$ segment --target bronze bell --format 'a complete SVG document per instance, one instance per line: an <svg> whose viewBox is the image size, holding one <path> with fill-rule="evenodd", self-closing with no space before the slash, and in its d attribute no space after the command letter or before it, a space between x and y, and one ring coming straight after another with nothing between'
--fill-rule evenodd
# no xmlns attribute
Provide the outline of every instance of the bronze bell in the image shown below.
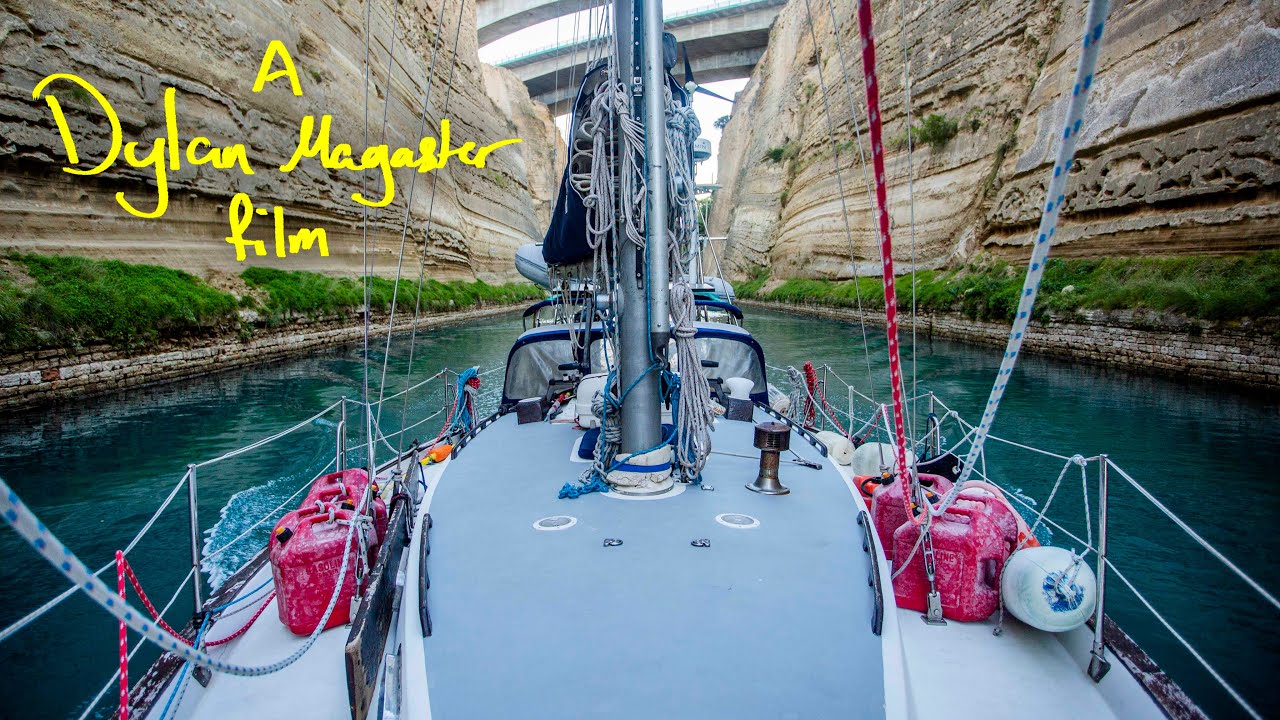
<svg viewBox="0 0 1280 720"><path fill-rule="evenodd" d="M780 452L789 449L790 429L786 424L775 422L766 422L755 425L753 445L761 451L759 472L754 482L746 486L750 491L771 495L782 495L789 494L790 490L781 484L779 478Z"/></svg>

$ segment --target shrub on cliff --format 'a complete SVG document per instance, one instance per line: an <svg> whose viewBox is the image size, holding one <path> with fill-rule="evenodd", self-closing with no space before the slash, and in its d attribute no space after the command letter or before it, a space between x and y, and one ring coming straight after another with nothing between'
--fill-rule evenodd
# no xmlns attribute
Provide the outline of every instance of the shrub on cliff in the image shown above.
<svg viewBox="0 0 1280 720"><path fill-rule="evenodd" d="M941 113L931 113L921 120L920 125L909 128L912 149L917 149L922 145L928 145L935 150L939 150L958 134L959 125L957 121ZM892 145L899 149L906 148L908 135L905 131L892 140Z"/></svg>
<svg viewBox="0 0 1280 720"><path fill-rule="evenodd" d="M1144 310L1179 313L1198 319L1226 321L1280 315L1280 250L1235 257L1054 259L1048 260L1036 304L1036 314L1094 309L1109 310ZM915 275L916 305L922 312L958 312L972 319L1006 322L1014 318L1026 268L981 255L963 267L947 271L920 271ZM884 307L882 286L879 277L862 277L855 281L789 279L767 292L762 292L768 278L767 269L758 269L750 281L734 285L738 296L780 302L857 307L859 292L863 309L880 311ZM909 311L912 302L911 275L904 275L896 283L899 309Z"/></svg>
<svg viewBox="0 0 1280 720"><path fill-rule="evenodd" d="M56 347L75 348L103 342L122 348L145 346L164 338L219 331L236 323L237 298L208 286L201 279L186 272L158 266L66 256L46 256L16 253L5 256L12 276L0 282L0 344L9 351Z"/></svg>

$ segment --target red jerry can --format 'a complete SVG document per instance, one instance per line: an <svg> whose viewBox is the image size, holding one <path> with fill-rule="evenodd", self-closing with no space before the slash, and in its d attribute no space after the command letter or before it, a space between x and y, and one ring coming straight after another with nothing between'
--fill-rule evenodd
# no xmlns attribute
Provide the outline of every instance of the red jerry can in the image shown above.
<svg viewBox="0 0 1280 720"><path fill-rule="evenodd" d="M931 524L931 533L935 562L935 586L939 592L944 618L967 622L984 620L997 609L999 600L999 575L1008 553L1002 531L981 508L954 506ZM924 547L915 548L920 536L920 526L907 522L894 531L895 556L905 561L910 557L906 567L893 582L898 607L926 612L929 586L924 567ZM899 570L895 562L894 573Z"/></svg>
<svg viewBox="0 0 1280 720"><path fill-rule="evenodd" d="M908 518L903 500L906 484L895 481L891 485L874 485L870 507L873 523L888 560L893 561L894 533ZM944 477L921 473L920 477L923 488L933 501L949 492L953 484Z"/></svg>
<svg viewBox="0 0 1280 720"><path fill-rule="evenodd" d="M347 568L335 607L324 629L346 624L350 619L351 598L355 595L357 567L361 545L358 534L368 531L358 525L348 546L349 522L355 514L348 510L329 507L333 512L322 512L314 506L290 512L277 524L269 543L269 554L280 620L296 635L310 635L321 619L335 589L345 556Z"/></svg>

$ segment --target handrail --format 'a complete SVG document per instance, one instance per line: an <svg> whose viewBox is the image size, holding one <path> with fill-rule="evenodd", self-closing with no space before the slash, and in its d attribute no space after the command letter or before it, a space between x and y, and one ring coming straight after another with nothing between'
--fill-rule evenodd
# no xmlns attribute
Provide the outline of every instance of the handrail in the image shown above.
<svg viewBox="0 0 1280 720"><path fill-rule="evenodd" d="M85 720L89 717L108 691L115 685L120 673L118 667L108 679L92 700L87 705L77 720ZM186 585L195 575L195 569L192 568L178 586L166 604L158 613L162 617L167 613L182 592ZM139 638L137 642L129 652L127 657L131 661L138 651L148 642L146 638Z"/></svg>
<svg viewBox="0 0 1280 720"><path fill-rule="evenodd" d="M0 643L5 641L73 595L80 587L72 585L42 605L10 625L0 632ZM191 476L188 470L140 530L121 552L127 557L142 538L148 533L160 516L168 507ZM99 575L115 566L114 558L93 573Z"/></svg>
<svg viewBox="0 0 1280 720"><path fill-rule="evenodd" d="M295 431L311 425L316 420L326 415L345 402L351 402L345 399L341 399L320 412L297 424L268 437L245 446L228 452L214 458L193 464L196 468L205 467L235 457L273 442Z"/></svg>
<svg viewBox="0 0 1280 720"><path fill-rule="evenodd" d="M1126 472L1113 462L1108 459L1108 465L1122 476L1125 480L1174 523L1201 546L1252 588L1276 609L1280 609L1280 601L1195 531L1162 503Z"/></svg>
<svg viewBox="0 0 1280 720"><path fill-rule="evenodd" d="M213 465L262 447L301 429L308 427L346 402L358 402L348 399L340 399L323 410L279 432L218 456L192 464L196 469ZM0 644L15 635L74 595L79 588L72 585L0 631ZM181 490L190 483L193 471L189 468L149 518L121 552L127 556L150 531L163 513L169 508ZM206 561L219 555L259 526L282 506L278 506L256 522L236 538L204 557ZM421 387L450 371L446 368L404 390L384 398L384 402ZM441 410L410 426L390 435L395 436L438 416ZM116 563L112 559L95 571L94 575L100 575L114 567ZM334 465L332 460L326 468ZM291 498L298 496L296 491Z"/></svg>
<svg viewBox="0 0 1280 720"><path fill-rule="evenodd" d="M1083 555L1091 553L1099 557L1100 567L1109 568L1134 595L1146 609L1191 655L1249 716L1256 718L1262 717L1236 689L1189 643L1116 566L1113 559L1104 555L1101 548L1081 538L1051 518L1043 516L1043 522L1081 546ZM1140 483L1104 453L1083 459L1087 462L1099 461L1100 473L1106 469L1114 470L1148 502L1162 513L1184 533L1276 609L1280 609L1280 599L1270 592L1167 507ZM975 427L931 392L920 396L934 400L948 416L953 416L961 429L968 431L949 451L954 452L969 441ZM989 434L987 439L1015 448L1063 461L1070 461L1072 457ZM984 468L974 468L973 475L1004 490L1007 497L1033 513L1040 512L1034 506L987 475ZM837 381L843 384L853 393L874 404L872 399L848 384L828 366L824 366ZM1107 521L1103 509L1099 508L1100 545ZM1095 658L1101 664L1100 652L1096 648L1090 664L1092 675ZM1099 610L1102 606L1102 582L1099 582ZM857 416L837 410L853 420ZM1097 628L1101 628L1101 618L1096 618ZM783 369L769 366L773 370ZM985 452L982 456L985 466Z"/></svg>
<svg viewBox="0 0 1280 720"><path fill-rule="evenodd" d="M1193 647L1154 607L1137 589L1119 569L1108 559L1106 565L1161 624L1210 674L1218 683L1251 717L1261 720L1262 716L1231 685Z"/></svg>
<svg viewBox="0 0 1280 720"><path fill-rule="evenodd" d="M1280 600L1259 583L1160 501L1140 483L1106 455L1093 455L1085 460L1100 461L1100 466L1115 471L1143 497L1187 535L1276 609L1280 609ZM343 399L288 429L201 463L192 464L122 552L127 556L149 532L185 486L191 487L195 468L207 466L261 447L305 427L347 402L359 402ZM1100 567L1109 568L1159 622L1245 711L1253 717L1261 716L1221 675L1155 608L1151 603L1116 566L1112 558L1100 556ZM74 594L79 588L73 585L0 632L0 643L21 631ZM240 541L295 498L336 463L335 457L307 483L233 539L204 556L204 561L215 558ZM1080 545L1085 555L1091 552L1099 556L1101 550L1045 515L1043 522ZM969 440L973 426L930 392L931 398L968 433L953 447L952 452ZM993 440L1015 448L1062 460L1071 457L995 436L988 436ZM198 566L192 566L159 614L166 614L189 581L200 582ZM393 458L378 465L374 471L381 472L401 462L416 450L412 448L404 452L395 451ZM118 678L118 670L90 703L81 717L87 717ZM444 412L444 407L411 425L388 435L379 434L384 441L419 426ZM384 399L388 400L425 385L451 372L445 369L407 389ZM1014 492L1006 490L1006 497L1032 512L1037 512L1035 507ZM1003 489L1003 485L988 476L984 469L974 468L976 476ZM93 573L97 576L115 566L112 560ZM141 648L141 642L128 653L130 658ZM830 371L837 381L849 387L835 372ZM856 415L835 410L854 421ZM494 368L480 374L489 375L502 369ZM1100 529L1105 526L1106 517L1099 517Z"/></svg>

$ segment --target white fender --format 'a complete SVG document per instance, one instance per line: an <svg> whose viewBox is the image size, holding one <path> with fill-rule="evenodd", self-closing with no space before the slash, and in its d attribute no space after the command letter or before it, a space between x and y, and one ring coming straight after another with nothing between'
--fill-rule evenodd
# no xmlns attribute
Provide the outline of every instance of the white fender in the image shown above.
<svg viewBox="0 0 1280 720"><path fill-rule="evenodd" d="M817 439L827 447L829 456L839 465L849 465L854 457L854 449L852 443L844 436L831 431L821 431L816 434Z"/></svg>
<svg viewBox="0 0 1280 720"><path fill-rule="evenodd" d="M580 427L587 429L600 427L601 419L594 416L592 405L596 396L604 391L607 378L607 373L598 373L585 376L580 382L576 389L574 402L577 421Z"/></svg>
<svg viewBox="0 0 1280 720"><path fill-rule="evenodd" d="M893 445L885 443L870 442L862 445L855 450L850 464L854 476L881 475L881 456L884 460L883 464L889 467L890 471L896 473L897 464L895 459L896 451ZM907 453L907 464L911 467L915 462L915 454L908 448Z"/></svg>
<svg viewBox="0 0 1280 720"><path fill-rule="evenodd" d="M1060 547L1043 546L1024 548L1014 553L1004 566L1001 579L1001 594L1005 608L1015 617L1028 625L1047 632L1064 632L1081 626L1093 613L1096 602L1096 577L1089 565L1078 559L1072 551Z"/></svg>

